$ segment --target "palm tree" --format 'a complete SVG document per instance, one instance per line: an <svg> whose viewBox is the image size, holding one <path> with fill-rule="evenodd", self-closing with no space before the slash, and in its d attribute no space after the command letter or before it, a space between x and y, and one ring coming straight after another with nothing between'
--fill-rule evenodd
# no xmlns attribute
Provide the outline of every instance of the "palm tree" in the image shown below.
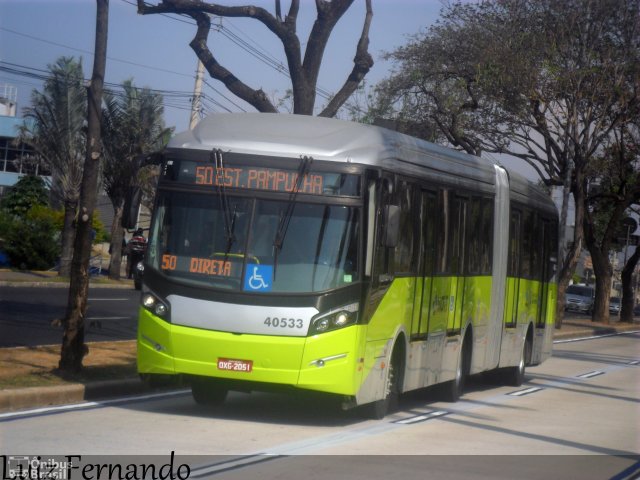
<svg viewBox="0 0 640 480"><path fill-rule="evenodd" d="M117 280L120 276L121 250L124 233L121 224L125 196L130 187L141 186L142 179L141 170L148 164L147 155L162 148L166 143L172 130L165 128L163 117L163 97L147 88L140 89L135 87L132 80L126 80L122 86L122 92L110 92L105 95L105 105L103 111L102 132L104 157L103 172L103 186L112 203L114 210L114 216L111 228L111 257L109 269L109 277Z"/></svg>
<svg viewBox="0 0 640 480"><path fill-rule="evenodd" d="M87 104L82 65L72 57L60 57L53 65L49 65L50 76L45 82L42 92L34 90L31 97L31 106L25 109L25 121L20 128L19 139L32 147L39 161L47 165L52 172L53 180L51 188L54 198L64 205L64 218L59 275L69 277L75 229L74 222L77 211L86 145L86 116Z"/></svg>

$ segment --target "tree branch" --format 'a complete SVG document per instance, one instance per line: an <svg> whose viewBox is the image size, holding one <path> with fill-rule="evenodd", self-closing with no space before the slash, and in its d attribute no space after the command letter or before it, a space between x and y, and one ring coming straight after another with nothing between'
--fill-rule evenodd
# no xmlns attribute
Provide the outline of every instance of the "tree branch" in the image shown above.
<svg viewBox="0 0 640 480"><path fill-rule="evenodd" d="M257 110L261 112L277 113L277 110L262 89L253 89L241 81L227 69L220 65L209 49L207 43L207 39L210 28L210 19L208 15L200 12L195 12L190 15L197 21L198 29L194 38L189 44L207 70L211 77L222 82L235 95L253 106Z"/></svg>
<svg viewBox="0 0 640 480"><path fill-rule="evenodd" d="M320 114L320 116L327 117L334 117L339 109L347 100L359 86L365 76L370 70L374 63L373 59L368 51L369 41L369 31L373 15L371 3L371 0L366 0L366 15L361 35L357 46L353 70L339 91L333 97L329 103Z"/></svg>
<svg viewBox="0 0 640 480"><path fill-rule="evenodd" d="M228 7L191 0L164 0L160 5L147 5L144 0L138 0L138 12L144 15L149 14L168 13L185 14L191 17L196 21L198 28L195 36L189 44L207 70L211 77L222 82L230 91L243 100L250 104L260 112L278 112L262 89L253 89L240 80L218 62L208 47L207 42L210 26L210 19L207 13L223 16L238 17L245 17L258 19L277 35L280 36L284 31L275 17L271 16L266 10L255 7Z"/></svg>

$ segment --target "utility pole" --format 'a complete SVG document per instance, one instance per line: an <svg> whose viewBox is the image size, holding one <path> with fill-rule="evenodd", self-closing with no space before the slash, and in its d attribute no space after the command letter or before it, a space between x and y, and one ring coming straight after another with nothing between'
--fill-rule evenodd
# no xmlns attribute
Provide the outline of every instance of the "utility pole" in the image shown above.
<svg viewBox="0 0 640 480"><path fill-rule="evenodd" d="M189 128L192 129L195 127L200 119L200 113L202 110L202 103L201 98L202 86L204 74L204 66L202 62L198 59L198 63L194 88L194 94L192 102L192 106L190 118Z"/></svg>
<svg viewBox="0 0 640 480"><path fill-rule="evenodd" d="M92 228L92 220L97 198L98 178L102 153L101 130L102 99L106 64L109 0L96 0L97 8L93 72L88 91L88 107L87 144L76 224L73 258L71 264L70 282L67 309L63 322L64 330L59 369L68 372L79 372L82 368L82 361L88 350L84 342L84 319L86 315L89 281L88 275L93 233Z"/></svg>

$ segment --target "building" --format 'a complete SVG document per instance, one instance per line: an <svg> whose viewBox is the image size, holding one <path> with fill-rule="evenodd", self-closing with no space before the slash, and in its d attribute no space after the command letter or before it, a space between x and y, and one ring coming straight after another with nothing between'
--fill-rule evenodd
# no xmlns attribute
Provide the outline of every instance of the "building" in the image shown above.
<svg viewBox="0 0 640 480"><path fill-rule="evenodd" d="M23 174L35 174L45 177L46 181L51 182L50 173L47 169L33 161L32 149L25 144L16 142L19 126L23 124L24 119L17 116L17 89L10 85L0 85L0 197L4 194L8 188L14 185Z"/></svg>
<svg viewBox="0 0 640 480"><path fill-rule="evenodd" d="M0 85L0 197L24 175L35 174L43 177L47 185L51 185L52 179L51 173L47 167L34 161L33 150L27 145L16 141L19 128L25 119L17 115L17 88L10 85ZM96 207L100 219L108 232L114 217L113 208L109 199L105 194L99 194Z"/></svg>

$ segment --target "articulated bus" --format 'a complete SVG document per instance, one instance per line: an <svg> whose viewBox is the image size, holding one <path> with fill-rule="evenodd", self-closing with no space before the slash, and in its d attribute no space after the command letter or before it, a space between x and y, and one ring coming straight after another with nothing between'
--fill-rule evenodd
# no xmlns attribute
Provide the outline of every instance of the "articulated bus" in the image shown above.
<svg viewBox="0 0 640 480"><path fill-rule="evenodd" d="M557 211L549 196L530 182L495 163L379 127L310 116L248 113L214 115L201 121L196 128L173 137L164 153L145 262L138 332L138 371L143 377L178 376L188 379L196 403L221 404L230 390L251 391L279 387L317 391L340 396L344 409L361 405L375 417L383 417L401 393L438 384L452 402L462 394L467 376L494 370L504 382L522 384L526 365L537 365L551 354L556 299Z"/></svg>

